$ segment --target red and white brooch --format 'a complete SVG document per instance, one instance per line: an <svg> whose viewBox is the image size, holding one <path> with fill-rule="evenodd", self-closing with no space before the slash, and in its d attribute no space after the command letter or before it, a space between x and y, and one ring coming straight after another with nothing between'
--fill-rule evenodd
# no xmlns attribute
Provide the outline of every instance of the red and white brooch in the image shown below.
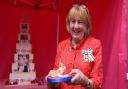
<svg viewBox="0 0 128 89"><path fill-rule="evenodd" d="M83 50L81 51L84 58L84 61L87 62L93 62L95 58L92 53L93 53L93 50L90 48L86 50Z"/></svg>

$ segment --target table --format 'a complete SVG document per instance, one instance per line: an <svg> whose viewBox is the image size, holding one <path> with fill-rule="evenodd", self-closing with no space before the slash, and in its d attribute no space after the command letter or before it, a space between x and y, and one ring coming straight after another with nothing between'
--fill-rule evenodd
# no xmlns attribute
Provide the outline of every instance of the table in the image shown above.
<svg viewBox="0 0 128 89"><path fill-rule="evenodd" d="M5 80L0 80L0 89L47 89L47 84L37 85L5 85L6 80L4 79Z"/></svg>

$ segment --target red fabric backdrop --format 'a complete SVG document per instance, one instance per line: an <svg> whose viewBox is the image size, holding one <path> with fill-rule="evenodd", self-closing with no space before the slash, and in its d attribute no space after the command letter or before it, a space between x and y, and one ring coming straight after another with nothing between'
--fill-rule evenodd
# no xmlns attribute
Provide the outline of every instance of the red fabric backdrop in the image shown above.
<svg viewBox="0 0 128 89"><path fill-rule="evenodd" d="M30 7L28 7L16 6L9 3L0 1L0 69L0 78L8 78L9 74L11 71L11 66L14 59L14 55L16 46L16 43L18 39L19 25L21 21L21 18L24 13L28 15L30 24L30 28L31 40L33 49L34 57L34 62L36 66L36 70L37 74L38 77L42 77L46 75L48 72L53 66L55 56L56 52L57 41L60 41L68 37L69 36L67 32L66 31L65 18L67 13L66 9L65 11L60 11L59 14L59 24L57 24L57 15L58 15L56 11L50 9L50 10L44 8L38 9L34 9ZM124 20L125 12L124 14L126 4L126 0L90 0L90 1L87 5L90 11L90 12L92 19L92 24L93 36L100 39L102 41L103 47L103 53L104 75L104 84L103 89L126 89L126 80L125 76L126 70L126 57L127 55L125 49L126 51L126 40L121 40L123 39L126 32L124 27L125 26L121 24L126 24ZM59 32L59 40L57 38ZM72 0L67 1L71 3ZM123 42L125 42L125 45L123 45ZM5 0L8 1L10 0ZM59 31L58 33L56 32Z"/></svg>

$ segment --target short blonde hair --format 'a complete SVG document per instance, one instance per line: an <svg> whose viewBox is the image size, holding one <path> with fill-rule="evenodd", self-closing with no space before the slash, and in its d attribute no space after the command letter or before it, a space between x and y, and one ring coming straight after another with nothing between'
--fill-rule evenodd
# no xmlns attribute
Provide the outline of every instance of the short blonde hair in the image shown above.
<svg viewBox="0 0 128 89"><path fill-rule="evenodd" d="M70 21L76 17L77 15L80 19L80 20L84 21L86 26L87 31L85 33L86 38L89 34L90 36L91 30L91 24L90 17L88 9L85 5L81 5L75 4L76 5L72 5L74 6L70 9L66 19L67 30L69 33L70 28L69 30Z"/></svg>

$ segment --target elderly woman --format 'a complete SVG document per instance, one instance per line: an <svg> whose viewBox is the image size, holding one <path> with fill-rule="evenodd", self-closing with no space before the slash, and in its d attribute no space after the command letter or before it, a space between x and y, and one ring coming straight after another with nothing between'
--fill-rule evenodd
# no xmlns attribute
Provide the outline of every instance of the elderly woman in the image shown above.
<svg viewBox="0 0 128 89"><path fill-rule="evenodd" d="M102 59L102 49L101 42L97 39L91 36L91 32L90 17L89 12L86 6L84 5L73 5L68 14L66 19L67 27L67 31L70 33L71 37L59 43L57 50L57 53L54 67L54 71L60 69L60 64L64 66L65 66L60 73L74 75L71 80L71 83L62 83L58 84L59 89L101 89L102 85L103 74ZM49 76L53 75L53 71L51 72L49 72L48 76Z"/></svg>

